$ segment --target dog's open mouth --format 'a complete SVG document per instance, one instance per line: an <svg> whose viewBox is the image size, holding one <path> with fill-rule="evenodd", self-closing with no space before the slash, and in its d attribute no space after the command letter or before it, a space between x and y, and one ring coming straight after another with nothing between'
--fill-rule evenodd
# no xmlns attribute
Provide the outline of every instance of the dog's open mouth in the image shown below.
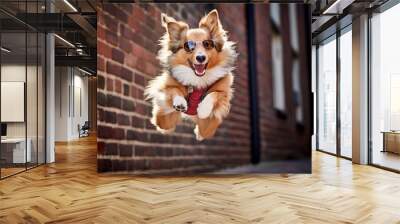
<svg viewBox="0 0 400 224"><path fill-rule="evenodd" d="M196 75L201 77L201 76L205 75L206 70L208 63L204 64L195 64L190 62L191 65Z"/></svg>

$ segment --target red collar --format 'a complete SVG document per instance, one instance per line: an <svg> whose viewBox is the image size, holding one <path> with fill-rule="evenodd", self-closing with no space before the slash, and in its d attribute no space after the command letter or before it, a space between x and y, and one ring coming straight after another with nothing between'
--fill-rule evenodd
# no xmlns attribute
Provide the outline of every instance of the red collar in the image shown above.
<svg viewBox="0 0 400 224"><path fill-rule="evenodd" d="M189 115L197 115L197 109L199 104L202 100L206 94L207 90L207 88L202 88L200 89L188 87L189 93L187 99L188 104L188 108L186 112L185 113Z"/></svg>

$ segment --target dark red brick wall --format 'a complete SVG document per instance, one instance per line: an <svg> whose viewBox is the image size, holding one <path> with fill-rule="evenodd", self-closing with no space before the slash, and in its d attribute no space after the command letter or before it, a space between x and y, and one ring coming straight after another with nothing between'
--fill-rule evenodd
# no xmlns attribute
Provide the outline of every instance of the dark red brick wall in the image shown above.
<svg viewBox="0 0 400 224"><path fill-rule="evenodd" d="M283 43L284 73L285 86L286 118L281 118L277 113L273 106L273 79L271 66L273 67L271 50L272 24L269 20L269 4L259 4L255 9L255 16L257 56L257 64L259 96L259 106L261 137L261 160L273 160L307 158L311 158L310 142L311 130L310 90L311 91L310 73L308 65L309 61L307 54L306 40L305 11L305 6L301 4L297 5L297 17L300 47L299 51L301 84L303 105L303 113L304 117L303 126L299 126L294 115L295 111L292 88L292 61L293 63L292 48L290 44L289 4L280 4L280 12L281 26L279 27Z"/></svg>
<svg viewBox="0 0 400 224"><path fill-rule="evenodd" d="M98 172L159 173L187 173L204 172L250 163L250 115L248 81L246 25L245 6L240 4L215 4L211 7L218 9L224 28L229 31L230 39L238 43L237 48L240 55L238 59L234 85L235 91L231 112L217 132L216 136L212 139L201 142L196 141L193 132L194 125L190 121L186 121L179 125L174 133L166 135L159 134L150 123L151 104L143 99L143 91L148 81L159 73L160 68L155 56L159 48L158 41L164 31L160 24L160 13L164 12L176 18L188 22L191 27L197 26L198 20L210 10L210 6L205 4L98 4ZM258 57L259 85L261 102L260 107L262 139L262 159L275 158L286 158L292 154L296 157L300 151L296 139L305 139L297 136L294 123L289 120L277 120L274 112L271 108L271 81L268 6L256 7L257 33ZM289 134L294 138L287 141Z"/></svg>

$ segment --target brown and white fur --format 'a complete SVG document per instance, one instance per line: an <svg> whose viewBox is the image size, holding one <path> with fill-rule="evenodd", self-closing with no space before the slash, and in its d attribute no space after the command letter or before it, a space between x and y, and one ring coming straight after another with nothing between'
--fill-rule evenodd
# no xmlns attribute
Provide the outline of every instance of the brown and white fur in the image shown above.
<svg viewBox="0 0 400 224"><path fill-rule="evenodd" d="M233 92L232 85L234 79L232 73L237 55L233 42L227 40L227 35L220 22L217 10L214 10L200 20L198 28L191 28L184 22L175 20L175 19L164 14L161 15L162 24L166 31L165 35L161 38L160 43L161 47L158 56L164 72L153 80L149 82L145 92L147 99L151 99L153 104L152 117L151 121L161 133L166 133L174 131L177 124L181 119L182 116L188 116L196 123L195 132L198 141L212 137L223 120L228 115ZM208 88L206 95L197 107L197 115L190 116L179 111L187 109L187 100L189 86L196 88ZM214 41L215 47L211 49L205 49L202 44L197 44L193 52L188 53L183 48L183 44L188 40L199 42L210 39ZM194 65L198 63L196 56L201 55L206 57L204 63L206 69L202 76L198 75Z"/></svg>

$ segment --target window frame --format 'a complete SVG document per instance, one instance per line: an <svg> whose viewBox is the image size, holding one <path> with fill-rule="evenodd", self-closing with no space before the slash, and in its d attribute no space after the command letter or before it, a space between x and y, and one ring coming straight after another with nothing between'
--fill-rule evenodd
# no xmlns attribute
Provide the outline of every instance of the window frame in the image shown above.
<svg viewBox="0 0 400 224"><path fill-rule="evenodd" d="M340 77L341 73L340 68L340 40L341 36L348 32L351 32L352 28L352 22L339 29L335 32L328 36L324 38L317 41L315 45L316 47L316 54L315 52L316 60L316 93L316 134L315 132L316 138L316 151L318 151L349 160L352 160L352 158L342 155L341 150L341 134L340 111L340 105L341 101L340 92ZM320 148L319 137L320 130L319 129L319 114L320 110L319 93L320 78L319 69L319 65L318 61L320 56L319 55L319 49L321 44L330 42L331 41L336 41L336 102L336 149L335 153L330 152L326 150Z"/></svg>

